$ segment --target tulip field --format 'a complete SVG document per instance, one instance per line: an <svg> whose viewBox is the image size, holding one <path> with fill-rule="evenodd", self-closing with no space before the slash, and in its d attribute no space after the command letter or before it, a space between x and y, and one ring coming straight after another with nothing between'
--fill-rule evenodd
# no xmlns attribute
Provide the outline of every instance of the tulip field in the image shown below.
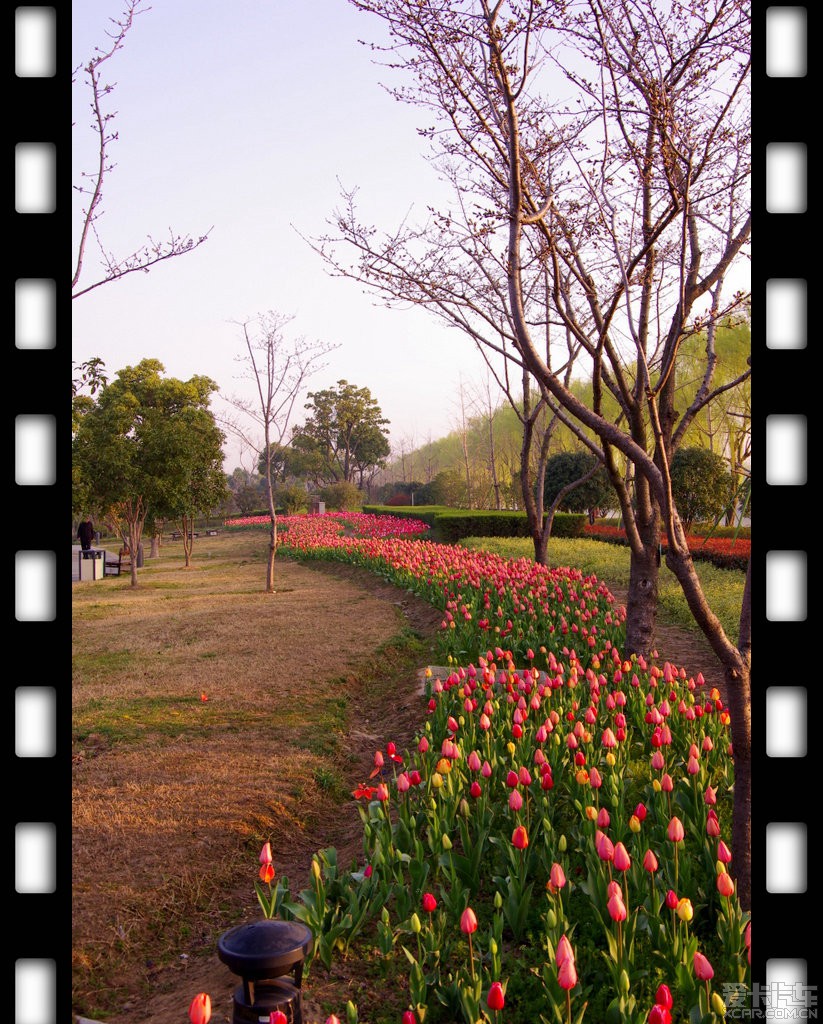
<svg viewBox="0 0 823 1024"><path fill-rule="evenodd" d="M734 772L728 713L717 690L709 691L697 669L622 654L624 612L601 582L572 568L549 568L424 539L427 527L415 521L344 513L279 518L281 551L299 559L333 559L365 567L441 608L441 670L428 669L420 703L420 725L410 749L400 749L389 735L373 753L371 773L353 791L362 823L362 859L343 866L332 847L315 853L308 888L294 893L264 846L255 885L264 916L296 917L308 924L314 936L308 974L318 963L332 973L342 957L367 956L384 960L388 983L408 990L408 1009L398 1024L465 1022L648 1024L723 1022L729 999L750 989L750 919L738 904L730 839ZM357 1020L356 1006L339 1008L340 1019Z"/></svg>

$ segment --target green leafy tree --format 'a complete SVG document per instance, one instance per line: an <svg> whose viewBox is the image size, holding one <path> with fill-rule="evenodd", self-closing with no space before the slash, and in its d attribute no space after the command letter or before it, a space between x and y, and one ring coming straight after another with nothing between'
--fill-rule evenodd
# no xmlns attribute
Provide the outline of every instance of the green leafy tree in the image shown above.
<svg viewBox="0 0 823 1024"><path fill-rule="evenodd" d="M311 461L325 483L332 483L342 481L363 484L371 472L382 466L391 451L385 427L388 423L368 388L359 388L341 379L335 387L309 394L306 408L310 414L304 425L293 432L291 445Z"/></svg>
<svg viewBox="0 0 823 1024"><path fill-rule="evenodd" d="M208 513L222 505L229 493L225 474L222 467L224 434L218 428L209 409L191 407L182 409L177 416L169 418L158 426L157 451L167 468L158 478L159 492L153 518L173 519L179 522L183 538L185 566L190 567L192 558L194 517L199 514Z"/></svg>
<svg viewBox="0 0 823 1024"><path fill-rule="evenodd" d="M691 447L679 449L673 457L671 464L671 483L673 495L686 530L690 530L695 522L717 521L726 515L734 500L735 484L724 459L719 455L705 448Z"/></svg>
<svg viewBox="0 0 823 1024"><path fill-rule="evenodd" d="M563 511L577 513L587 512L592 522L597 509L613 507L616 497L605 470L593 454L582 451L572 452L561 452L548 459L545 474L545 500L552 505L560 497L557 507Z"/></svg>
<svg viewBox="0 0 823 1024"><path fill-rule="evenodd" d="M113 381L99 390L93 405L81 418L73 439L73 511L91 507L114 526L131 552L131 584L137 586L137 555L146 523L181 508L183 491L189 486L204 487L187 507L210 499L210 484L223 457L215 443L222 437L209 410L210 396L218 387L210 378L197 375L186 381L163 377L164 365L157 359L147 359L118 371ZM183 455L190 446L192 455Z"/></svg>

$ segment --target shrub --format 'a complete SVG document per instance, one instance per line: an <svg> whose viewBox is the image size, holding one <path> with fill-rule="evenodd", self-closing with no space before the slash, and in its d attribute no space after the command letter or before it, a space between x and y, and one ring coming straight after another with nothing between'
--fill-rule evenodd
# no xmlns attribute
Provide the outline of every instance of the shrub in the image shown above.
<svg viewBox="0 0 823 1024"><path fill-rule="evenodd" d="M322 488L319 493L320 500L324 502L328 510L343 511L356 511L362 509L363 499L363 494L353 483L346 481L340 481Z"/></svg>

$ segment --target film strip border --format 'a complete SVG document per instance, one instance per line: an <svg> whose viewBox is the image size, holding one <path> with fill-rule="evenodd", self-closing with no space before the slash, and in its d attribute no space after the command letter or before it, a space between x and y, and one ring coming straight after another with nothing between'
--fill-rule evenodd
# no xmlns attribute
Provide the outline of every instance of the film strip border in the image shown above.
<svg viewBox="0 0 823 1024"><path fill-rule="evenodd" d="M6 522L13 538L14 618L7 635L13 683L6 691L7 721L14 724L6 756L6 797L15 854L14 885L7 906L13 959L5 973L14 977L15 1024L48 1024L67 1017L71 1004L70 966L71 962L70 685L69 658L70 586L67 568L58 574L57 539L60 523L69 523L69 462L59 451L70 436L67 379L69 338L58 324L58 295L65 253L58 224L67 222L68 189L58 194L62 166L68 165L71 126L67 108L69 3L50 6L9 5L3 10L4 38L14 41L10 114L12 125L5 151L14 168L13 206L6 220L13 278L6 283L7 309L13 311L14 344L6 398L15 429L14 482Z"/></svg>
<svg viewBox="0 0 823 1024"><path fill-rule="evenodd" d="M817 1019L821 943L807 943L796 923L813 912L820 893L819 877L809 861L809 831L813 826L817 799L804 780L811 782L809 745L821 698L809 671L816 644L809 631L814 559L805 509L809 498L809 427L813 422L814 384L808 335L809 249L802 240L814 234L814 199L808 187L815 132L809 106L817 74L812 70L815 6L759 4L755 9L754 104L756 133L754 146L756 233L753 286L753 357L764 364L755 398L755 438L752 465L758 517L752 626L761 627L767 650L760 658L753 690L752 734L754 795L752 817L754 960L753 1010L762 1018Z"/></svg>
<svg viewBox="0 0 823 1024"><path fill-rule="evenodd" d="M759 541L755 549L754 620L767 640L767 657L753 693L753 849L755 904L754 974L761 1017L816 1019L820 943L810 944L802 919L814 922L820 880L809 864L809 833L818 807L808 746L820 699L813 681L817 645L808 631L813 563L811 548L793 539L812 535L808 456L814 382L808 338L808 295L814 236L813 201L808 200L809 155L814 144L814 73L809 66L816 10L811 6L759 4L755 10L754 94L758 128L754 150L759 221L754 266L753 334L766 371L755 401L756 434L751 473L765 486L758 487ZM71 918L69 684L63 673L63 643L70 619L70 591L58 583L57 530L70 476L68 461L58 457L64 426L61 415L67 340L58 329L58 274L60 205L68 201L67 187L58 195L59 169L67 158L65 96L70 6L8 6L6 38L15 39L11 95L15 178L11 237L14 266L14 348L9 393L15 440L15 478L8 523L14 529L14 619L11 630L17 670L10 696L14 734L7 761L15 855L12 906L15 1024L52 1024L70 1003L70 922ZM795 536L790 527L805 521L807 526Z"/></svg>

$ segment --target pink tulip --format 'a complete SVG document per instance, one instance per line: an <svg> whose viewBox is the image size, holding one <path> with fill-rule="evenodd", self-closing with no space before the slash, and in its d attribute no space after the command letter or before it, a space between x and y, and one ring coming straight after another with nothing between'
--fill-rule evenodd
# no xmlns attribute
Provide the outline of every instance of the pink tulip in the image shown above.
<svg viewBox="0 0 823 1024"><path fill-rule="evenodd" d="M609 837L602 833L598 833L596 840L596 847L598 855L602 861L612 861L614 854L614 847Z"/></svg>
<svg viewBox="0 0 823 1024"><path fill-rule="evenodd" d="M672 792L674 787L672 777L666 772L661 779L661 789L665 792Z"/></svg>
<svg viewBox="0 0 823 1024"><path fill-rule="evenodd" d="M614 851L613 862L616 869L620 871L627 871L631 866L631 860L627 850L622 842L618 842L614 847Z"/></svg>
<svg viewBox="0 0 823 1024"><path fill-rule="evenodd" d="M722 840L718 843L717 852L717 859L725 864L729 864L732 859L732 855L728 846Z"/></svg>
<svg viewBox="0 0 823 1024"><path fill-rule="evenodd" d="M607 727L604 731L602 737L602 745L608 748L613 748L618 744L614 733L611 728Z"/></svg>
<svg viewBox="0 0 823 1024"><path fill-rule="evenodd" d="M403 1013L401 1020L401 1024L417 1024L417 1019L413 1011L408 1010Z"/></svg>
<svg viewBox="0 0 823 1024"><path fill-rule="evenodd" d="M649 848L644 856L643 865L644 869L652 873L658 870L658 861L654 853Z"/></svg>
<svg viewBox="0 0 823 1024"><path fill-rule="evenodd" d="M610 816L606 808L602 807L598 813L597 818L597 826L602 829L608 827L610 823Z"/></svg>
<svg viewBox="0 0 823 1024"><path fill-rule="evenodd" d="M708 981L712 979L714 975L713 969L710 963L702 953L695 951L693 958L693 964L694 972L697 978L702 981Z"/></svg>
<svg viewBox="0 0 823 1024"><path fill-rule="evenodd" d="M627 916L626 908L622 898L619 894L613 894L607 903L607 908L611 917L614 921L624 921Z"/></svg>
<svg viewBox="0 0 823 1024"><path fill-rule="evenodd" d="M552 865L550 873L550 884L554 889L556 891L562 889L566 883L566 878L562 867L559 863L555 862Z"/></svg>
<svg viewBox="0 0 823 1024"><path fill-rule="evenodd" d="M568 991L574 988L578 981L578 977L575 965L574 960L571 958L564 961L559 965L558 974L558 982L561 988Z"/></svg>
<svg viewBox="0 0 823 1024"><path fill-rule="evenodd" d="M509 797L509 807L514 811L519 811L523 805L523 798L518 790L512 790Z"/></svg>
<svg viewBox="0 0 823 1024"><path fill-rule="evenodd" d="M558 942L556 953L556 959L558 966L569 959L574 960L573 950L569 940L564 934Z"/></svg>
<svg viewBox="0 0 823 1024"><path fill-rule="evenodd" d="M667 830L667 835L670 840L674 842L678 842L683 841L685 835L684 828L681 821L677 817L673 817L670 821Z"/></svg>
<svg viewBox="0 0 823 1024"><path fill-rule="evenodd" d="M480 771L482 764L476 751L473 751L468 755L467 762L469 769L475 772Z"/></svg>
<svg viewBox="0 0 823 1024"><path fill-rule="evenodd" d="M262 848L259 857L259 861L261 865L273 863L272 851L270 842L266 842Z"/></svg>
<svg viewBox="0 0 823 1024"><path fill-rule="evenodd" d="M704 795L704 802L708 805L712 805L716 804L716 790L707 784L707 786Z"/></svg>
<svg viewBox="0 0 823 1024"><path fill-rule="evenodd" d="M461 931L465 934L472 934L477 930L478 924L476 916L473 910L468 906L463 912L460 919L460 923Z"/></svg>

